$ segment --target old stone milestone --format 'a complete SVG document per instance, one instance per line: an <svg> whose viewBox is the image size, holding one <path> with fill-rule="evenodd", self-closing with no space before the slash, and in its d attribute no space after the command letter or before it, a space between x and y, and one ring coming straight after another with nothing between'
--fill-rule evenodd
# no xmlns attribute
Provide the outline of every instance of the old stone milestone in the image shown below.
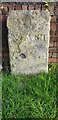
<svg viewBox="0 0 58 120"><path fill-rule="evenodd" d="M9 52L10 50L10 58L11 72L15 74L20 74L18 73L24 74L28 74L39 73L41 71L48 71L48 55L49 39L50 23L50 16L49 12L45 11L40 12L39 10L17 10L15 11L11 11L8 16L7 22L8 32Z"/></svg>

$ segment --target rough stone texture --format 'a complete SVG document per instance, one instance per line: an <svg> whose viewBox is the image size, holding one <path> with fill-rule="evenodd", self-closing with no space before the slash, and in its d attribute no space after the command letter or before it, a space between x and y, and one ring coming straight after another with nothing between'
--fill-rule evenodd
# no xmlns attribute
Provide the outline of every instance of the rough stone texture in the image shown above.
<svg viewBox="0 0 58 120"><path fill-rule="evenodd" d="M46 71L48 71L48 53L49 39L50 23L50 15L48 11L44 11L40 12L39 10L25 10L21 11L20 9L20 11L16 10L17 11L11 11L8 16L7 23L9 33L8 34L9 45L10 55L10 59L11 69L12 73L18 74L20 73L25 74L23 73L27 74L38 73L43 70Z"/></svg>
<svg viewBox="0 0 58 120"><path fill-rule="evenodd" d="M43 0L35 0L37 1L33 0L28 1L30 0L2 0L3 3L4 2L43 2ZM57 0L44 0L47 2L57 2ZM1 0L0 0L0 1L1 1Z"/></svg>

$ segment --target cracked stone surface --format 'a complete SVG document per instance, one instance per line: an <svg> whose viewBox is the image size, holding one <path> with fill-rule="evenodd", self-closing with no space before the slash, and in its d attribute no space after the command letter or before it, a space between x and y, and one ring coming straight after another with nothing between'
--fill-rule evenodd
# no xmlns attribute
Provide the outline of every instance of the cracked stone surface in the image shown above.
<svg viewBox="0 0 58 120"><path fill-rule="evenodd" d="M8 16L7 22L8 32L8 38L9 46L10 56L11 72L15 74L20 74L18 73L24 74L28 74L39 73L41 71L46 71L47 73L48 69L48 55L49 39L50 23L50 16L49 12L45 11L40 12L39 10L24 10L20 11L16 10L17 11L11 11Z"/></svg>

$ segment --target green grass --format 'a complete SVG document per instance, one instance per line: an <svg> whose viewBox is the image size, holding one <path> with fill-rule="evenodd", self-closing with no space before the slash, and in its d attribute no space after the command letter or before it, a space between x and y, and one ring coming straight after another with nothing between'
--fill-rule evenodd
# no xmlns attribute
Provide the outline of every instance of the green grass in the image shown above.
<svg viewBox="0 0 58 120"><path fill-rule="evenodd" d="M0 120L2 116L2 75L0 75Z"/></svg>
<svg viewBox="0 0 58 120"><path fill-rule="evenodd" d="M2 112L3 118L30 118L30 119L31 120L31 118L54 118L56 117L57 111L56 107L57 99L56 95L57 93L57 89L56 85L58 84L57 82L58 78L58 67L54 65L49 65L49 72L47 73L42 72L42 73L35 75L26 75L28 76L22 75L13 75L5 74L5 73L3 74L2 87Z"/></svg>

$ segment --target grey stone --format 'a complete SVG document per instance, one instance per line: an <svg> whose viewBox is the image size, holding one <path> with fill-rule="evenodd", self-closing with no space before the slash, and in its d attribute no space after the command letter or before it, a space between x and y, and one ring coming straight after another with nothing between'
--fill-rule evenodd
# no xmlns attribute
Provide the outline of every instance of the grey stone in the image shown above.
<svg viewBox="0 0 58 120"><path fill-rule="evenodd" d="M33 0L1 0L3 1L0 0L2 2L44 2L42 1L51 2L57 2L58 0L35 0L37 1Z"/></svg>
<svg viewBox="0 0 58 120"><path fill-rule="evenodd" d="M11 11L8 16L7 23L9 33L8 34L9 47L10 53L10 59L11 69L12 73L17 74L21 73L24 74L28 74L37 73L41 71L46 71L47 73L48 69L48 55L49 39L50 23L50 15L48 11L44 11L44 9L41 13L39 10L25 10L21 11L20 9L20 11L16 10L17 11Z"/></svg>

